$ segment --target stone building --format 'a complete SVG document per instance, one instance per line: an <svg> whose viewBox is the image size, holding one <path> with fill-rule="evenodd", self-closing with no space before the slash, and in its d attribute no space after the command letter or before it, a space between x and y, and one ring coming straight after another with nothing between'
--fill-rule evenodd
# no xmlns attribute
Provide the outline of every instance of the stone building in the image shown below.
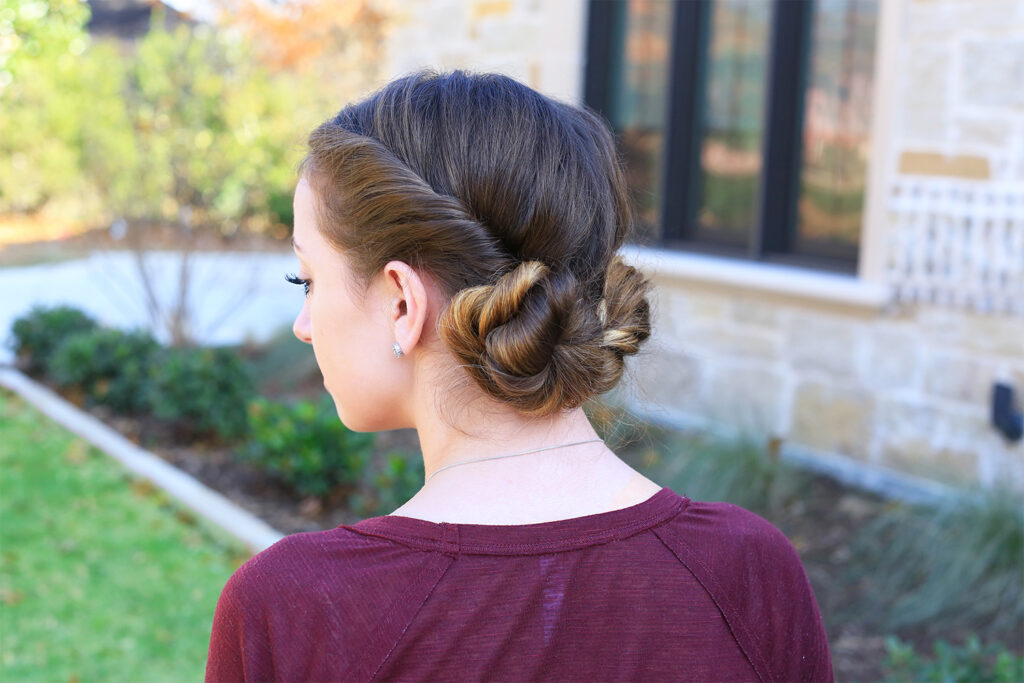
<svg viewBox="0 0 1024 683"><path fill-rule="evenodd" d="M939 482L1024 489L1024 441L1013 435L1024 387L1024 0L822 0L818 2L610 0L382 0L377 4L390 21L384 48L388 76L426 67L502 71L566 102L584 102L608 116L620 139L644 230L626 253L656 281L654 335L647 352L634 362L631 385L618 397L646 418L776 440L784 454L881 488ZM1017 393L1001 430L992 421L994 385L999 381Z"/></svg>

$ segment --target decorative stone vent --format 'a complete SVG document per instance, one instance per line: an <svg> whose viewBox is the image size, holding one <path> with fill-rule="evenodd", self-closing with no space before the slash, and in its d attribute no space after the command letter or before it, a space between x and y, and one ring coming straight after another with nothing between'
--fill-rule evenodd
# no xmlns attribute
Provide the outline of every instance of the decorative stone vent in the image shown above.
<svg viewBox="0 0 1024 683"><path fill-rule="evenodd" d="M967 181L960 179L930 178L902 178L892 186L888 200L890 233L887 248L886 275L896 300L904 302L924 302L990 313L1004 313L1024 317L1024 186L1017 184Z"/></svg>

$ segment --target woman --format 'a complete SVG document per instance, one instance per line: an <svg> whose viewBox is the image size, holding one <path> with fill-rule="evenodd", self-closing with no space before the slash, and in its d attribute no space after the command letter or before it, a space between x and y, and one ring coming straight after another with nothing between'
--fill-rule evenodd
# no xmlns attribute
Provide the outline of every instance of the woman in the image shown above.
<svg viewBox="0 0 1024 683"><path fill-rule="evenodd" d="M504 76L455 73L406 76L340 113L313 131L295 195L294 246L307 299L292 328L297 337L311 345L342 422L353 430L417 429L427 476L423 489L393 513L326 531L291 535L248 561L230 578L217 605L207 669L207 681L262 680L832 680L831 662L818 608L795 550L771 524L735 506L694 502L632 470L600 441L580 406L613 387L649 332L648 281L615 255L632 227L626 188L609 131L595 114L554 101Z"/></svg>

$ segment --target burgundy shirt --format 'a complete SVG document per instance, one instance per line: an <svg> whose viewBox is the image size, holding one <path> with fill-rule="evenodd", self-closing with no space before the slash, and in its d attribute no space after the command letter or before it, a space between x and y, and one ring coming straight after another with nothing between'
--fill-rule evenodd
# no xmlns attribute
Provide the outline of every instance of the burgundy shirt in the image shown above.
<svg viewBox="0 0 1024 683"><path fill-rule="evenodd" d="M329 530L290 535L246 562L227 582L216 607L205 681L522 680L833 681L829 649L818 606L797 553L782 533L764 519L731 504L694 502L665 487L645 501L627 508L570 519L522 525L436 523L402 516L379 516Z"/></svg>

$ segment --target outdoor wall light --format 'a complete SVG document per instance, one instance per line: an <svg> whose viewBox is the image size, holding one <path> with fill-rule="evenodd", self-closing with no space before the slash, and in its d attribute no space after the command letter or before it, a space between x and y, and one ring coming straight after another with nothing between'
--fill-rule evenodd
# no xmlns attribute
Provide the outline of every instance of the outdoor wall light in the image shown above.
<svg viewBox="0 0 1024 683"><path fill-rule="evenodd" d="M1015 393L1013 385L996 381L993 385L992 398L992 422L999 431L1007 438L1012 441L1020 440L1024 431L1024 415L1019 408L1015 408Z"/></svg>

